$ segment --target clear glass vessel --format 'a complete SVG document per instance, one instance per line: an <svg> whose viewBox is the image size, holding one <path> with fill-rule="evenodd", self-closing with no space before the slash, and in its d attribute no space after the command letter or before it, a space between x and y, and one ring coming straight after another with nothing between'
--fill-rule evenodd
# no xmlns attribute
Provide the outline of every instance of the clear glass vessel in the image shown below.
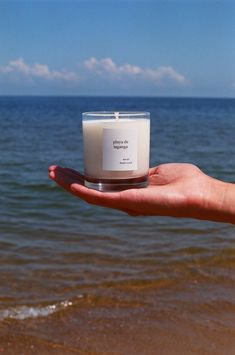
<svg viewBox="0 0 235 355"><path fill-rule="evenodd" d="M102 191L117 191L130 188L139 187L146 187L148 182L149 159L150 141L150 113L146 112L111 112L105 111L103 112L87 112L83 113L83 132L84 154L84 166L85 184L87 187Z"/></svg>

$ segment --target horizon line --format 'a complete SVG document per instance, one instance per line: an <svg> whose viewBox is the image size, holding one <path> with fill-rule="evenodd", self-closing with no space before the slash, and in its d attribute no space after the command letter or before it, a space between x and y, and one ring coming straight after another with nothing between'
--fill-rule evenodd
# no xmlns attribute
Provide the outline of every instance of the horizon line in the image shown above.
<svg viewBox="0 0 235 355"><path fill-rule="evenodd" d="M0 98L9 97L7 98L13 97L11 98L24 97L30 97L34 98L38 97L43 98L49 97L54 98L108 98L142 98L171 99L235 99L235 96L188 96L166 95L89 95L63 94L0 94Z"/></svg>

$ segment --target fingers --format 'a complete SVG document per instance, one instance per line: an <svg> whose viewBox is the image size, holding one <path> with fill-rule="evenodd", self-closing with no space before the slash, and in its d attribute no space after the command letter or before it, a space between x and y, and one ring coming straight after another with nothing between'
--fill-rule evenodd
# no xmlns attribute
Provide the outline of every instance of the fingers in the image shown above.
<svg viewBox="0 0 235 355"><path fill-rule="evenodd" d="M73 174L64 172L63 168L56 166L51 167L53 168L49 168L49 177L53 180L59 185L66 190L71 193L73 193L73 191L71 189L71 185L74 183L83 185L84 183L84 179L78 174Z"/></svg>
<svg viewBox="0 0 235 355"><path fill-rule="evenodd" d="M72 177L81 179L84 181L84 175L77 171L73 169L69 168L63 168L64 172L65 172Z"/></svg>
<svg viewBox="0 0 235 355"><path fill-rule="evenodd" d="M138 216L143 214L136 211L136 194L139 194L141 189L138 189L137 192L133 189L119 192L102 192L95 190L87 188L84 184L84 176L80 173L72 169L68 168L64 168L54 165L49 168L49 174L50 178L67 191L76 196L91 204L117 209L130 215L131 216Z"/></svg>
<svg viewBox="0 0 235 355"><path fill-rule="evenodd" d="M69 192L78 197L84 200L89 203L106 207L121 209L122 207L120 204L120 194L117 192L111 193L105 193L88 188L84 186L84 176L78 172L72 169L68 168L64 168L57 166L51 166L49 169L49 177L53 180L59 185Z"/></svg>
<svg viewBox="0 0 235 355"><path fill-rule="evenodd" d="M61 178L59 177L63 178L63 175L65 178L69 178L72 180L79 181L77 182L82 183L84 182L84 178L82 174L72 169L67 168L63 168L59 166L54 166L56 165L49 167L49 176L53 179L57 178L55 177Z"/></svg>
<svg viewBox="0 0 235 355"><path fill-rule="evenodd" d="M70 176L76 179L76 178L79 179L84 179L84 175L77 171L73 169L69 168L63 168L59 166L53 165L51 166L50 166L48 170L49 170L49 175L52 172L58 171L60 170L65 172Z"/></svg>

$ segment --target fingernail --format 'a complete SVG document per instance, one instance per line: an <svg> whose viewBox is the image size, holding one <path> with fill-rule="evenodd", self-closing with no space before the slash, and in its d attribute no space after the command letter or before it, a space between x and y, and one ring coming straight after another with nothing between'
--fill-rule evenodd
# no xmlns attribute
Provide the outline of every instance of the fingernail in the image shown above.
<svg viewBox="0 0 235 355"><path fill-rule="evenodd" d="M55 174L54 171L50 171L50 172L49 174L50 178L54 179L55 178Z"/></svg>
<svg viewBox="0 0 235 355"><path fill-rule="evenodd" d="M53 165L48 168L49 172L52 171L54 171L55 170L57 166L55 165Z"/></svg>

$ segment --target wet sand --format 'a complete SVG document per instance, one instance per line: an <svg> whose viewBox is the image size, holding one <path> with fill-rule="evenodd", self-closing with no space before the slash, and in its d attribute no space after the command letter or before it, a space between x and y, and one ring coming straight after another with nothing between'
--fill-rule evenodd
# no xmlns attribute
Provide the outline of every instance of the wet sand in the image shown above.
<svg viewBox="0 0 235 355"><path fill-rule="evenodd" d="M150 321L144 317L125 322L125 324L120 321L100 318L95 314L93 320L82 317L83 324L79 327L70 328L63 323L67 320L53 320L57 323L55 324L48 320L41 323L33 321L26 325L16 324L12 325L11 322L7 322L2 326L5 328L1 336L1 341L0 352L6 354L108 354L132 354L140 355L144 354L148 355L157 354L208 354L219 355L224 354L233 355L235 351L235 331L227 327L222 327L208 324L207 320L195 326L184 320L177 322L162 319L160 324L155 324L154 320ZM48 331L54 340L49 340Z"/></svg>
<svg viewBox="0 0 235 355"><path fill-rule="evenodd" d="M163 285L156 288L152 284L125 288L125 297L123 297L123 289L119 288L115 293L109 289L86 293L73 300L72 306L45 317L30 318L22 320L8 319L1 321L0 330L1 338L0 353L9 354L75 354L156 355L154 354L179 355L186 354L231 355L235 354L235 302L231 299L234 292L234 286L226 282L223 288L202 281L193 284L173 286Z"/></svg>

